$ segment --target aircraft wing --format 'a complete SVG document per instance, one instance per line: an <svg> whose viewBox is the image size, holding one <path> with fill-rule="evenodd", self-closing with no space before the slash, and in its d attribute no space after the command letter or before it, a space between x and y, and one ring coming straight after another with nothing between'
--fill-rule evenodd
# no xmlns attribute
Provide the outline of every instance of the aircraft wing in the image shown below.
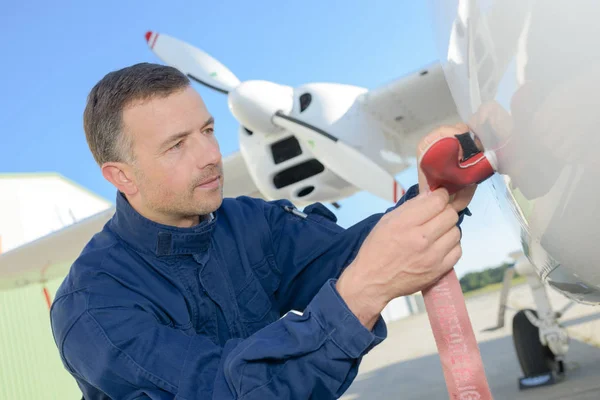
<svg viewBox="0 0 600 400"><path fill-rule="evenodd" d="M256 198L264 198L256 186L248 170L244 159L239 151L226 156L223 160L224 188L224 197L235 197L244 195Z"/></svg>
<svg viewBox="0 0 600 400"><path fill-rule="evenodd" d="M444 76L440 63L433 63L416 72L365 93L359 100L367 113L379 123L388 136L388 142L387 149L403 157L414 158L418 141L435 127L446 124L455 124L461 122L459 115Z"/></svg>
<svg viewBox="0 0 600 400"><path fill-rule="evenodd" d="M0 254L0 291L66 276L71 265L94 234L102 230L105 223L111 218L115 211L114 205L102 211L95 213L88 217L66 226ZM240 153L236 152L224 158L223 163L225 179L224 196L231 197L246 195L253 197L262 197L249 174L244 161Z"/></svg>
<svg viewBox="0 0 600 400"><path fill-rule="evenodd" d="M38 239L15 248L5 253L0 254L0 291L23 286L34 283L65 276L72 263L93 235L102 229L104 225L114 213L114 206Z"/></svg>

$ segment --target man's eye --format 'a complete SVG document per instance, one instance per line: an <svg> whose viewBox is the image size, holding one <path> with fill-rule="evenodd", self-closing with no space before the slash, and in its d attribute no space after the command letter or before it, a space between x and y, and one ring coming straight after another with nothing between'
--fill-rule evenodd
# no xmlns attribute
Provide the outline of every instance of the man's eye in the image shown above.
<svg viewBox="0 0 600 400"><path fill-rule="evenodd" d="M181 140L178 142L173 146L170 148L175 150L181 148L182 144L183 144L183 140Z"/></svg>
<svg viewBox="0 0 600 400"><path fill-rule="evenodd" d="M204 132L208 134L212 134L214 133L214 129L215 128L211 127L204 130Z"/></svg>

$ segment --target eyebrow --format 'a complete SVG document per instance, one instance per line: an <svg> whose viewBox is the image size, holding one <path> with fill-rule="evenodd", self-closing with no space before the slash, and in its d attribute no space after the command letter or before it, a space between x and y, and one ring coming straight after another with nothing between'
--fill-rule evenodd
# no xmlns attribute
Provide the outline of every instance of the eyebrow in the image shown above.
<svg viewBox="0 0 600 400"><path fill-rule="evenodd" d="M174 134L169 137L164 141L162 143L160 147L161 150L165 149L168 145L182 138L186 137L192 133L192 131L188 130L189 131L184 131ZM210 118L206 120L200 128L201 131L205 129L208 125L214 124L214 118L211 116Z"/></svg>

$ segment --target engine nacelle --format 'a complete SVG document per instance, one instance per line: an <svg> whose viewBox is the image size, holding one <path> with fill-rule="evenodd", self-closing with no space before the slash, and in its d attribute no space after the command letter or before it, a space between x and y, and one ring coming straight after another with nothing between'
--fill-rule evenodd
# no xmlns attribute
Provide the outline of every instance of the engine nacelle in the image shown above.
<svg viewBox="0 0 600 400"><path fill-rule="evenodd" d="M235 115L240 120L265 129L253 129L245 124L239 131L240 150L257 187L266 198L273 199L287 198L299 206L317 202L333 202L356 193L358 189L325 167L321 160L317 159L311 149L311 144L297 139L291 132L271 128L271 120L262 119L261 114L281 110L288 116L326 132L355 147L381 165L387 166L381 155L381 150L385 148L385 136L380 126L365 113L357 99L366 89L347 85L324 83L302 85L294 89L291 106L286 103L287 111L280 106L288 92L277 89L273 89L274 98L261 98L261 104L242 106L245 110L252 110L242 116ZM232 97L238 104L258 98L256 93L243 99L242 94L258 91L262 84L253 84ZM400 166L393 165L390 172L395 173ZM276 96L282 96L279 104ZM254 112L248 119L244 118Z"/></svg>
<svg viewBox="0 0 600 400"><path fill-rule="evenodd" d="M256 186L267 199L272 200L284 198L288 199L298 206L304 206L316 202L332 202L351 195L358 190L329 170L318 160L314 157L309 148L299 141L292 135L285 131L275 135L267 135L262 132L249 131L240 126L239 133L240 151L245 160L250 174Z"/></svg>

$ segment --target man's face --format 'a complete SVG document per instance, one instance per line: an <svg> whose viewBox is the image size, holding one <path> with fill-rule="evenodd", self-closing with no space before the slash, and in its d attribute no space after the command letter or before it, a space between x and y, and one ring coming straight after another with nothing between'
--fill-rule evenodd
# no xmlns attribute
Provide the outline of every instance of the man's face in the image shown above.
<svg viewBox="0 0 600 400"><path fill-rule="evenodd" d="M223 178L222 161L218 143L214 134L214 123L199 94L191 86L165 97L158 97L142 102L133 103L123 111L123 133L130 136L133 141L133 151L135 160L133 164L134 176L138 191L134 196L136 205L149 216L157 218L162 222L180 226L198 217L214 211L221 205L222 199Z"/></svg>

